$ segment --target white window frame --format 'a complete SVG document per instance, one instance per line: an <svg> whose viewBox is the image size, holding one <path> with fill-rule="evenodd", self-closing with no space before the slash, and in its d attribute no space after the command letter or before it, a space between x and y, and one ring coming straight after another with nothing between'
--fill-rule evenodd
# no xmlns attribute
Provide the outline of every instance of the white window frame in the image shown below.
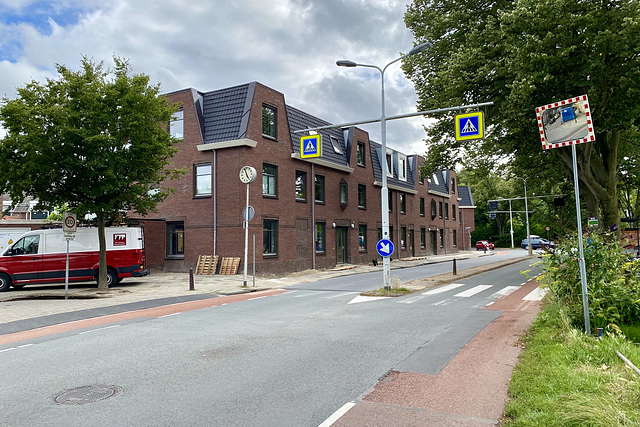
<svg viewBox="0 0 640 427"><path fill-rule="evenodd" d="M407 179L407 156L405 155L399 154L398 157L399 168L398 175L398 179L404 181L408 180Z"/></svg>

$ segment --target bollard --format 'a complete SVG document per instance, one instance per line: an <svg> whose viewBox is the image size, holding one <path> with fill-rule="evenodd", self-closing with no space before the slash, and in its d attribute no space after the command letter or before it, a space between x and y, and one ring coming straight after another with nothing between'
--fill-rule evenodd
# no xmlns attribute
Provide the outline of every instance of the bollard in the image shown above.
<svg viewBox="0 0 640 427"><path fill-rule="evenodd" d="M192 291L194 290L194 281L193 268L190 268L189 275L189 290Z"/></svg>
<svg viewBox="0 0 640 427"><path fill-rule="evenodd" d="M453 262L453 270L452 274L455 275L457 275L457 271L456 260L454 257Z"/></svg>

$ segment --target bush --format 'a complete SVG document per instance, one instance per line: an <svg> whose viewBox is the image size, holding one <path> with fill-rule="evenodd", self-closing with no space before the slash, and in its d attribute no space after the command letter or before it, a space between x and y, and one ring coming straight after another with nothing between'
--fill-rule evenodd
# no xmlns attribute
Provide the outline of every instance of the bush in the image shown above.
<svg viewBox="0 0 640 427"><path fill-rule="evenodd" d="M640 324L640 263L632 260L623 252L619 240L612 233L592 234L583 239L590 319L592 328L605 327L610 324ZM554 254L545 255L543 259L546 266L545 274L540 277L540 282L549 288L550 296L568 308L571 321L576 327L584 322L577 236L573 235L559 243Z"/></svg>

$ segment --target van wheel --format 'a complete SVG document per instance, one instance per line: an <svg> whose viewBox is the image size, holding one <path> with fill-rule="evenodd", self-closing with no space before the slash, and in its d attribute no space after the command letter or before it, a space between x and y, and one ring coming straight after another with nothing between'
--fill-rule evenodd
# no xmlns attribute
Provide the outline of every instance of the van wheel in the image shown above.
<svg viewBox="0 0 640 427"><path fill-rule="evenodd" d="M108 270L107 273L107 283L109 288L113 287L118 282L118 278L116 273L112 270Z"/></svg>
<svg viewBox="0 0 640 427"><path fill-rule="evenodd" d="M3 273L0 273L0 292L8 291L11 285L11 280L9 276Z"/></svg>

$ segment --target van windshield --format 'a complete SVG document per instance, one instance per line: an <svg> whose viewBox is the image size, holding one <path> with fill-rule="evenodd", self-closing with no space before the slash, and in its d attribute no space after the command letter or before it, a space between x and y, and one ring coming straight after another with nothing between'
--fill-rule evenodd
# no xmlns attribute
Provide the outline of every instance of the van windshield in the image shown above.
<svg viewBox="0 0 640 427"><path fill-rule="evenodd" d="M13 252L15 255L32 254L38 254L39 241L40 235L32 235L30 236L26 236L16 242L12 247Z"/></svg>

